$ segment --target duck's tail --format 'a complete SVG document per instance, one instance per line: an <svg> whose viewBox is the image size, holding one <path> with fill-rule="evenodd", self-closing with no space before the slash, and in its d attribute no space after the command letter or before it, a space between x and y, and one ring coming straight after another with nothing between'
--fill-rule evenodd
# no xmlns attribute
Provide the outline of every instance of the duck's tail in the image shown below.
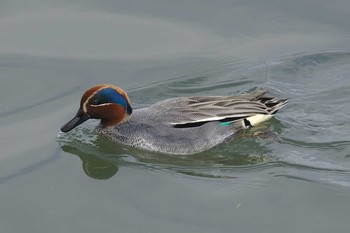
<svg viewBox="0 0 350 233"><path fill-rule="evenodd" d="M243 119L242 124L245 128L249 128L265 121L269 119L283 107L288 103L288 99L277 99L276 97L272 97L266 96L264 95L269 91L267 90L258 90L249 94L251 95L250 99L253 101L258 101L264 104L268 113L269 114L257 114Z"/></svg>

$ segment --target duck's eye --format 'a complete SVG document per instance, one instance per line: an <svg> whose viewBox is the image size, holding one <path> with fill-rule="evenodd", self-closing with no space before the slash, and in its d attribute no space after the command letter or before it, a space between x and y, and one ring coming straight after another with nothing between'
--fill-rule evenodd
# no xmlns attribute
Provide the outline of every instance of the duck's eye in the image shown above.
<svg viewBox="0 0 350 233"><path fill-rule="evenodd" d="M102 103L99 101L100 100L95 99L90 101L90 105L98 105Z"/></svg>

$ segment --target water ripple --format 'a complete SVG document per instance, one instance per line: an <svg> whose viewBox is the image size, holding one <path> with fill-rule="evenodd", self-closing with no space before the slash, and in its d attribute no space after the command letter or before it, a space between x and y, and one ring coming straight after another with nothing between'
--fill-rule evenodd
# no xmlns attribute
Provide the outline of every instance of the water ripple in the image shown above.
<svg viewBox="0 0 350 233"><path fill-rule="evenodd" d="M232 57L225 57L219 58L210 66L207 61L194 63L192 68L182 72L170 73L157 81L146 83L129 90L130 96L136 106L145 106L144 97L146 93L148 103L168 98L184 95L226 95L259 88L269 89L273 95L290 98L290 103L276 115L278 119L273 119L265 124L247 131L247 135L253 135L254 130L271 131L277 136L261 138L243 136L234 140L229 144L192 156L179 156L165 155L143 151L106 142L93 133L93 128L96 123L78 129L74 134L58 138L67 151L77 155L83 160L89 159L92 152L98 158L114 164L126 166L140 166L150 171L173 175L196 177L205 179L236 180L252 173L266 172L273 177L284 177L308 181L325 182L346 186L350 168L349 154L350 144L349 132L350 110L347 106L350 87L350 53L346 51L323 51L315 53L299 54L264 63L260 65L245 67L242 62ZM87 149L93 145L93 150ZM94 136L87 137L87 133Z"/></svg>

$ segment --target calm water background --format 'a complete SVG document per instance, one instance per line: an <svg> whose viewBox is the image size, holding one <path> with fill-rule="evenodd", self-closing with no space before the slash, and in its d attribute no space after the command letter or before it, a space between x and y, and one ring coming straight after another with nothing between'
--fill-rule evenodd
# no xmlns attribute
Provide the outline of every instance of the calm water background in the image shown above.
<svg viewBox="0 0 350 233"><path fill-rule="evenodd" d="M350 2L346 0L320 1L235 0L199 1L195 0L177 1L94 1L2 0L0 7L0 232L168 232L350 232L350 105ZM94 133L95 121L88 122L69 134L56 136L60 127L76 113L82 91L98 83L115 83L128 92L134 107L141 107L169 97L196 95L228 95L268 87L273 95L290 98L290 103L269 122L249 131L231 143L198 155L183 157L160 155L109 144Z"/></svg>

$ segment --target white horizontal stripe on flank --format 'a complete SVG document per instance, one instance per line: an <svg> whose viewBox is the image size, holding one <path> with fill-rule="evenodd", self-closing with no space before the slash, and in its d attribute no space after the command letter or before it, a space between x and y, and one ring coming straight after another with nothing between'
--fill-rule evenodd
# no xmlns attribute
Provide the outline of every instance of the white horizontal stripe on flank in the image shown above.
<svg viewBox="0 0 350 233"><path fill-rule="evenodd" d="M245 118L247 116L245 115L235 114L237 115L231 115L220 117L213 117L201 119L200 120L186 121L174 123L172 122L173 123L169 123L173 125L182 124L195 123L211 121L216 121L229 118ZM238 120L240 119L236 119Z"/></svg>

